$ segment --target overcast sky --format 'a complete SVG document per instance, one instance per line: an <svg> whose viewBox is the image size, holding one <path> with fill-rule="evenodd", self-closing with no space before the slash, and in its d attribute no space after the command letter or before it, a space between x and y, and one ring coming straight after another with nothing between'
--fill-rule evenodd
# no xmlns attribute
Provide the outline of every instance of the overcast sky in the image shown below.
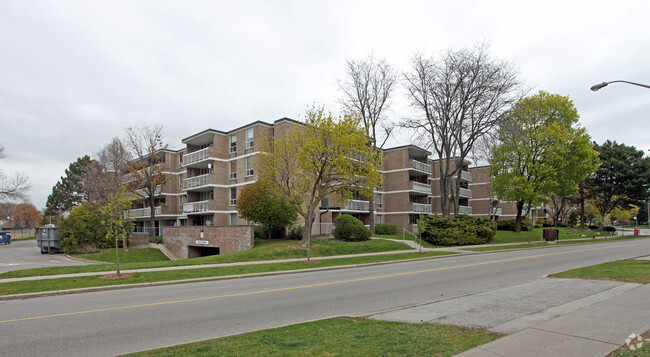
<svg viewBox="0 0 650 357"><path fill-rule="evenodd" d="M595 83L620 79L650 84L650 1L389 1L134 1L76 1L0 0L0 145L4 145L8 157L0 162L0 168L8 176L22 171L32 179L31 202L42 209L51 190L69 164L87 153L91 156L114 137L123 137L125 127L161 123L171 148L182 148L181 139L208 128L226 131L257 120L270 122L283 117L301 120L307 107L315 103L339 112L337 80L344 77L346 59L363 58L370 54L384 58L400 72L407 69L410 56L417 51L434 56L450 48L466 48L488 40L493 57L514 63L519 69L520 79L534 89L570 96L581 115L581 122L598 143L610 139L650 150L650 90L618 83L593 93L588 88ZM395 94L392 121L407 118L405 92L401 89ZM390 145L410 144L408 133L399 133Z"/></svg>

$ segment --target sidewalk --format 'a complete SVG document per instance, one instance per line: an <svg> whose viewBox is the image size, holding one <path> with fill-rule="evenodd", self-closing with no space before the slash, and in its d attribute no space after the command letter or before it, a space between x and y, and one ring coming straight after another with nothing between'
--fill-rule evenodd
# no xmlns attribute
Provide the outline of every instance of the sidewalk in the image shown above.
<svg viewBox="0 0 650 357"><path fill-rule="evenodd" d="M418 323L438 323L486 329L494 332L510 334L499 339L460 354L459 357L510 356L514 357L527 356L606 356L626 343L626 338L633 333L638 334L650 330L650 285L577 279L541 279L534 281L476 294L370 316L371 319Z"/></svg>

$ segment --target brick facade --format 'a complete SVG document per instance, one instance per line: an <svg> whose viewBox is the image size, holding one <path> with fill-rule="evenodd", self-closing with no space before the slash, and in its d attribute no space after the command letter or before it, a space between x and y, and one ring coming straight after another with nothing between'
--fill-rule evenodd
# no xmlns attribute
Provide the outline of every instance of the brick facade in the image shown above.
<svg viewBox="0 0 650 357"><path fill-rule="evenodd" d="M163 245L176 256L182 259L194 258L204 255L224 254L251 249L254 245L253 226L248 225L246 226L197 226L175 227L166 227L163 231Z"/></svg>

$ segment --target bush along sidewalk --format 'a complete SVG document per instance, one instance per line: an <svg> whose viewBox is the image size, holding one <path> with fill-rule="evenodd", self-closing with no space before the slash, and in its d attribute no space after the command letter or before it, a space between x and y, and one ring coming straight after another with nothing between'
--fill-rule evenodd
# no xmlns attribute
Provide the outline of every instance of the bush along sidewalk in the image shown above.
<svg viewBox="0 0 650 357"><path fill-rule="evenodd" d="M493 239L496 231L496 223L488 220L484 218L462 215L451 217L442 217L435 215L421 218L418 222L418 226L422 239L434 245L449 246L477 245L487 243Z"/></svg>

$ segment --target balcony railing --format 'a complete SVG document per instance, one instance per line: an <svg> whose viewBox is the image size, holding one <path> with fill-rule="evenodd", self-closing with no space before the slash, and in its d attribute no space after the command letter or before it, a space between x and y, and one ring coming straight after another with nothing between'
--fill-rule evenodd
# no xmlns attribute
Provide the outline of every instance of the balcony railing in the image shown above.
<svg viewBox="0 0 650 357"><path fill-rule="evenodd" d="M151 211L150 207L146 207L146 208L133 209L129 210L126 211L129 217L133 218L150 217L151 215ZM162 208L161 206L157 206L154 211L155 215L161 215L162 213Z"/></svg>
<svg viewBox="0 0 650 357"><path fill-rule="evenodd" d="M182 162L182 166L186 166L199 161L207 159L209 156L209 147L203 149L184 155L183 154Z"/></svg>
<svg viewBox="0 0 650 357"><path fill-rule="evenodd" d="M206 201L201 201L186 203L183 204L183 212L186 213L191 213L204 212L209 210L209 200L204 200Z"/></svg>
<svg viewBox="0 0 650 357"><path fill-rule="evenodd" d="M346 206L348 210L363 211L369 211L369 203L368 201L356 200L347 200L346 202Z"/></svg>
<svg viewBox="0 0 650 357"><path fill-rule="evenodd" d="M414 191L427 194L431 194L432 193L431 186L430 184L425 184L418 182L414 182L413 180L412 185L412 187Z"/></svg>
<svg viewBox="0 0 650 357"><path fill-rule="evenodd" d="M432 212L432 208L430 204L427 204L413 203L413 210L414 212L425 213L430 213Z"/></svg>
<svg viewBox="0 0 650 357"><path fill-rule="evenodd" d="M189 189L207 185L209 182L209 174L206 174L198 176L189 178L183 180L183 189Z"/></svg>
<svg viewBox="0 0 650 357"><path fill-rule="evenodd" d="M419 171L424 172L428 174L431 174L432 172L431 165L415 160L413 160L412 163L413 168Z"/></svg>
<svg viewBox="0 0 650 357"><path fill-rule="evenodd" d="M466 214L471 215L472 213L472 207L470 206L459 206L459 214Z"/></svg>
<svg viewBox="0 0 650 357"><path fill-rule="evenodd" d="M463 188L459 188L459 197L462 198L466 198L471 199L472 197L472 191L468 189Z"/></svg>
<svg viewBox="0 0 650 357"><path fill-rule="evenodd" d="M461 180L466 181L472 181L472 174L470 172L462 170L461 173Z"/></svg>

